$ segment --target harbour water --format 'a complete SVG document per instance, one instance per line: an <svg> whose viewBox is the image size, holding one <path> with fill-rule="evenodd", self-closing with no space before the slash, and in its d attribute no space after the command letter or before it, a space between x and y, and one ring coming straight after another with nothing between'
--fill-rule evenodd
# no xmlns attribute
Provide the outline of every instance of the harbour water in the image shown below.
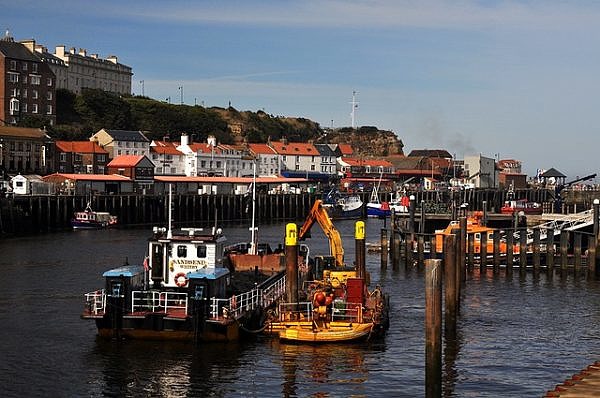
<svg viewBox="0 0 600 398"><path fill-rule="evenodd" d="M310 346L281 344L272 339L260 336L247 342L195 346L191 343L119 342L98 340L94 323L79 319L83 306L83 293L103 287L103 270L125 263L141 263L145 254L148 229L64 232L0 241L0 397L290 397L417 397L425 395L424 336L424 271L415 268L380 271L378 254L369 254L366 259L372 286L378 284L391 295L391 328L383 341L345 345ZM516 271L510 278L502 271L495 276L491 269L482 276L477 270L469 274L464 293L456 340L446 342L443 353L443 395L455 397L519 397L538 396L600 357L600 283L580 275L520 275ZM347 263L354 259L353 221L336 222L343 236ZM283 241L285 224L261 226L259 238L272 244ZM327 252L327 241L315 225L310 243L312 254ZM229 241L247 240L249 230L246 226L224 228ZM367 241L378 241L381 220L367 220Z"/></svg>

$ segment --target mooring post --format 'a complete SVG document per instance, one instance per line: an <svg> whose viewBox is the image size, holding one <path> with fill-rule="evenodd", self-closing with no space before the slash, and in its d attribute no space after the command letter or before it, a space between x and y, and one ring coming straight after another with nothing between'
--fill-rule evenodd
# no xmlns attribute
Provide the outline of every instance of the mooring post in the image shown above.
<svg viewBox="0 0 600 398"><path fill-rule="evenodd" d="M426 364L426 376L425 380L426 392L426 397L430 398L437 397L441 397L442 391L442 335L441 331L442 301L441 268L442 259L429 259L425 261L425 314Z"/></svg>
<svg viewBox="0 0 600 398"><path fill-rule="evenodd" d="M467 241L467 216L463 216L459 218L460 233L459 237L459 241L460 250L457 252L460 260L458 264L459 264L459 270L461 278L460 283L462 289L466 281L466 263Z"/></svg>
<svg viewBox="0 0 600 398"><path fill-rule="evenodd" d="M550 274L553 272L554 262L554 229L549 227L546 231L546 263L548 271Z"/></svg>
<svg viewBox="0 0 600 398"><path fill-rule="evenodd" d="M581 266L581 262L582 242L582 237L581 233L574 232L574 247L573 251L574 263L574 271L577 272Z"/></svg>
<svg viewBox="0 0 600 398"><path fill-rule="evenodd" d="M381 265L381 269L386 269L387 267L388 257L389 253L388 252L388 248L387 229L383 228L381 230L380 244L381 246L381 255L380 259Z"/></svg>
<svg viewBox="0 0 600 398"><path fill-rule="evenodd" d="M513 256L514 242L514 230L509 230L507 231L506 232L506 268L507 274L511 274L513 270L513 264L514 260Z"/></svg>
<svg viewBox="0 0 600 398"><path fill-rule="evenodd" d="M425 201L423 200L421 200L420 218L419 227L419 233L423 234L425 231L425 219L426 215L425 210L425 204L424 206Z"/></svg>
<svg viewBox="0 0 600 398"><path fill-rule="evenodd" d="M568 266L568 244L569 240L568 231L564 230L561 230L560 238L560 242L561 264L561 270L566 270Z"/></svg>
<svg viewBox="0 0 600 398"><path fill-rule="evenodd" d="M487 205L487 201L482 201L483 213L482 220L482 224L483 226L487 226L488 222L488 216Z"/></svg>
<svg viewBox="0 0 600 398"><path fill-rule="evenodd" d="M362 278L366 280L366 259L365 236L365 221L357 221L355 224L355 253L357 276L358 278Z"/></svg>
<svg viewBox="0 0 600 398"><path fill-rule="evenodd" d="M519 242L520 264L520 269L521 271L525 271L527 264L527 230L524 228L520 228L519 231Z"/></svg>
<svg viewBox="0 0 600 398"><path fill-rule="evenodd" d="M593 249L594 260L590 262L589 269L594 276L597 272L597 265L600 264L600 258L598 258L600 255L600 228L599 224L600 210L599 212L600 204L600 199L594 199L593 204L593 211L594 223L593 225L594 229L593 244L589 244L589 249ZM592 252L589 252L588 261L592 254Z"/></svg>
<svg viewBox="0 0 600 398"><path fill-rule="evenodd" d="M486 272L487 264L488 242L488 233L487 231L483 231L480 235L480 272L482 273Z"/></svg>
<svg viewBox="0 0 600 398"><path fill-rule="evenodd" d="M446 333L453 333L456 329L457 299L456 256L456 234L445 235L444 242L444 275L445 297L445 329Z"/></svg>
<svg viewBox="0 0 600 398"><path fill-rule="evenodd" d="M287 301L291 303L298 303L298 257L297 234L297 226L293 223L289 223L286 225L285 248L286 274L286 293Z"/></svg>
<svg viewBox="0 0 600 398"><path fill-rule="evenodd" d="M539 270L541 261L540 256L540 229L538 228L534 228L533 231L533 262L534 270Z"/></svg>
<svg viewBox="0 0 600 398"><path fill-rule="evenodd" d="M496 273L498 272L500 264L500 231L496 229L493 233L493 272Z"/></svg>
<svg viewBox="0 0 600 398"><path fill-rule="evenodd" d="M471 270L474 265L475 244L475 238L474 233L469 233L468 236L468 265L470 269Z"/></svg>

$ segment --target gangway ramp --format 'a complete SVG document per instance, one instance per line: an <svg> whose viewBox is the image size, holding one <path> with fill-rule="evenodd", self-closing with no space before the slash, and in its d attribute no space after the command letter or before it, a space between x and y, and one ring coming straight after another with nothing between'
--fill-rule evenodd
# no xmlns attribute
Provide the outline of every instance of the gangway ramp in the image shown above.
<svg viewBox="0 0 600 398"><path fill-rule="evenodd" d="M567 215L561 214L549 215L552 219L544 223L538 225L532 228L527 228L527 244L533 243L533 231L537 228L540 232L540 240L547 240L548 230L552 230L554 236L560 235L562 231L572 231L584 228L594 224L594 214L593 210L587 210L582 212ZM519 239L520 234L517 230L514 234L515 239Z"/></svg>

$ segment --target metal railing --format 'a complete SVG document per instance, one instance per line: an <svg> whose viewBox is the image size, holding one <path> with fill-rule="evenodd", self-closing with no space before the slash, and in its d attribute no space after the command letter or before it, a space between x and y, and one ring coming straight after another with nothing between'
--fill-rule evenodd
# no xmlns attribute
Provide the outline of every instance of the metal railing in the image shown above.
<svg viewBox="0 0 600 398"><path fill-rule="evenodd" d="M359 303L351 303L340 301L334 301L331 306L324 315L331 321L348 322L363 322L363 306ZM298 320L311 321L315 318L315 310L312 302L300 302L298 303L281 303L278 308L280 321Z"/></svg>
<svg viewBox="0 0 600 398"><path fill-rule="evenodd" d="M132 291L131 311L132 313L149 311L156 312L162 312L167 313L175 311L179 311L187 315L188 305L188 300L187 293L182 293L165 291L161 292L157 291Z"/></svg>
<svg viewBox="0 0 600 398"><path fill-rule="evenodd" d="M98 315L100 313L104 313L106 308L106 297L105 290L103 289L101 290L97 290L93 292L87 293L85 295L85 305L90 314Z"/></svg>

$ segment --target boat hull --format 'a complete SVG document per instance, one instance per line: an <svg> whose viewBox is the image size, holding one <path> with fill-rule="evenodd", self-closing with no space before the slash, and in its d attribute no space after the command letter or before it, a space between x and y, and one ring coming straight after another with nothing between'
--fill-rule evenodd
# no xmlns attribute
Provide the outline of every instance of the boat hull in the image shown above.
<svg viewBox="0 0 600 398"><path fill-rule="evenodd" d="M328 206L324 205L323 207L325 208L330 218L334 220L349 219L357 219L363 217L363 210L362 206L351 210L343 210L337 206Z"/></svg>
<svg viewBox="0 0 600 398"><path fill-rule="evenodd" d="M124 316L120 323L120 327L114 327L114 321L108 316L96 320L99 336L103 338L114 339L112 338L124 339L147 340L216 342L237 341L240 337L239 323L233 320L219 321L200 321L196 331L194 327L194 319L190 317L183 319L170 319L160 316L154 316L150 314L146 316Z"/></svg>
<svg viewBox="0 0 600 398"><path fill-rule="evenodd" d="M391 213L391 209L382 209L380 204L376 204L368 203L367 206L367 216L370 217L377 217L381 218L386 217L390 217Z"/></svg>
<svg viewBox="0 0 600 398"><path fill-rule="evenodd" d="M374 323L362 323L332 322L317 328L313 322L299 322L291 325L289 323L282 329L277 332L280 340L288 342L317 343L324 343L343 342L358 341L367 339L374 327Z"/></svg>

